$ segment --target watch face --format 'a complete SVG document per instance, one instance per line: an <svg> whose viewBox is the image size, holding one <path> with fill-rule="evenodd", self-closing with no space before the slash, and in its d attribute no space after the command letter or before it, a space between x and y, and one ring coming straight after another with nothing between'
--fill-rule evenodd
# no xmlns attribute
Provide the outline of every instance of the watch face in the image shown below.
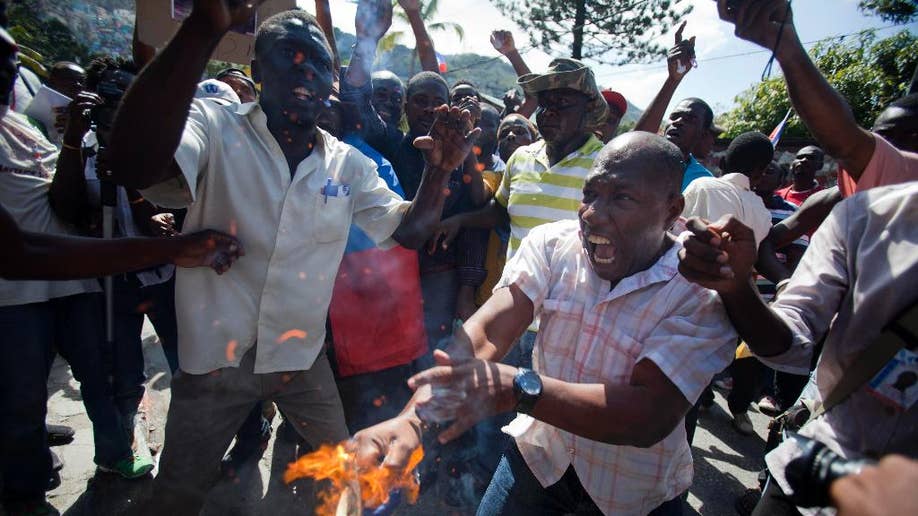
<svg viewBox="0 0 918 516"><path fill-rule="evenodd" d="M539 376L535 373L531 371L528 371L519 377L518 384L522 392L528 395L536 395L540 394L542 385Z"/></svg>

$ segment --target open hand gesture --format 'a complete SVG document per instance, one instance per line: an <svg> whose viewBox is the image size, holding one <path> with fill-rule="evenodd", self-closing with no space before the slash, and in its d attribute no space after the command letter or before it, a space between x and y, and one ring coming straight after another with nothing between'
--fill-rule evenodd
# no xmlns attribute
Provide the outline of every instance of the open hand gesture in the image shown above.
<svg viewBox="0 0 918 516"><path fill-rule="evenodd" d="M679 251L679 271L686 279L707 288L713 289L722 294L737 292L743 285L748 283L752 269L757 259L757 248L754 232L730 214L713 223L708 223L702 219L695 217L688 219L686 226L693 234L684 241L683 249Z"/></svg>
<svg viewBox="0 0 918 516"><path fill-rule="evenodd" d="M481 131L480 128L473 127L471 113L467 110L460 111L458 107L451 108L444 104L436 109L437 116L427 136L420 137L414 140L414 146L422 152L428 167L447 173L453 172L466 158Z"/></svg>
<svg viewBox="0 0 918 516"><path fill-rule="evenodd" d="M356 33L358 40L363 39L370 39L374 41L379 41L391 27L393 10L391 1L387 0L360 0L357 7L355 22Z"/></svg>
<svg viewBox="0 0 918 516"><path fill-rule="evenodd" d="M695 53L695 35L684 41L682 35L687 23L684 21L679 27L675 34L675 44L668 52L667 60L669 77L675 79L680 79L689 72L694 65Z"/></svg>
<svg viewBox="0 0 918 516"><path fill-rule="evenodd" d="M507 55L517 50L513 36L511 32L506 30L496 30L491 33L490 39L491 43L496 50L503 55Z"/></svg>
<svg viewBox="0 0 918 516"><path fill-rule="evenodd" d="M178 241L180 246L178 254L174 260L175 265L182 267L210 267L220 274L226 272L237 259L245 254L241 245L235 237L213 230L205 230L193 233L185 234L174 237Z"/></svg>
<svg viewBox="0 0 918 516"><path fill-rule="evenodd" d="M203 22L216 34L223 34L232 27L247 23L254 15L258 6L266 0L194 0L191 17Z"/></svg>

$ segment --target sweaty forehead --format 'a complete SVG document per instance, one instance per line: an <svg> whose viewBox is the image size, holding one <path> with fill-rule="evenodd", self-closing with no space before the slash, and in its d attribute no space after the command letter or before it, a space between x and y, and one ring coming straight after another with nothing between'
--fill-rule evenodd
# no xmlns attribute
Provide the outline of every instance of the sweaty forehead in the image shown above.
<svg viewBox="0 0 918 516"><path fill-rule="evenodd" d="M439 96L443 98L447 98L449 93L447 88L440 82L434 79L428 79L426 80L422 80L412 85L411 91L410 95L413 97L417 95L435 96Z"/></svg>
<svg viewBox="0 0 918 516"><path fill-rule="evenodd" d="M317 25L309 23L297 18L291 18L278 22L276 26L264 35L268 38L267 44L264 48L269 48L275 44L280 40L289 41L320 48L326 53L330 54L330 49L323 33Z"/></svg>
<svg viewBox="0 0 918 516"><path fill-rule="evenodd" d="M890 130L902 127L913 128L918 126L918 112L911 110L907 110L897 106L891 106L884 110L876 120L873 128L875 131L882 130Z"/></svg>

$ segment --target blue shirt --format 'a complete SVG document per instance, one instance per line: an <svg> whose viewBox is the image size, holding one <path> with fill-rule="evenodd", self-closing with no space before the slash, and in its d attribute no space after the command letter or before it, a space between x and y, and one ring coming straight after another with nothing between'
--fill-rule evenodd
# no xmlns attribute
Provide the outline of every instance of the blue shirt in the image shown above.
<svg viewBox="0 0 918 516"><path fill-rule="evenodd" d="M681 191L682 189L683 193L691 182L701 177L714 177L713 174L702 165L690 154L688 163L685 169L683 179Z"/></svg>

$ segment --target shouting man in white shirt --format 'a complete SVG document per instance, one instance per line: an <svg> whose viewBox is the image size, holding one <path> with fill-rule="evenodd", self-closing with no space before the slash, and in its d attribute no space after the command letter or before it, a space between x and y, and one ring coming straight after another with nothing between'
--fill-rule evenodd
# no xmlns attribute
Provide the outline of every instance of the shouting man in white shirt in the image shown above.
<svg viewBox="0 0 918 516"><path fill-rule="evenodd" d="M394 468L404 464L411 449L417 446L422 420L455 421L438 436L441 441L452 440L485 416L512 411L522 413L507 429L515 438L503 456L477 514L680 514L681 495L692 482L692 459L682 419L714 374L726 366L733 354L735 335L714 292L691 284L677 273L679 242L667 231L682 211L681 183L684 166L680 149L655 134L634 131L612 140L599 154L585 184L577 221L559 221L534 228L508 263L491 299L468 320L450 350L434 354L439 365L412 378L408 384L418 391L402 415L356 434L358 459L370 463L381 460ZM542 318L533 357L534 371L498 363L535 317Z"/></svg>
<svg viewBox="0 0 918 516"><path fill-rule="evenodd" d="M197 514L226 448L249 410L259 400L273 400L310 446L348 438L341 404L324 350L325 323L333 285L352 221L378 243L394 241L415 249L424 243L440 218L448 177L466 156L476 135L468 113L442 106L428 136L418 138L414 144L425 153L426 167L415 202L405 202L378 177L374 163L314 124L332 91L333 57L326 37L314 18L302 10L285 11L264 21L256 34L252 67L254 80L263 84L259 102L226 106L191 98L210 55L227 30L250 19L258 2L200 0L169 43L140 74L124 98L113 126L110 158L111 176L116 182L142 191L147 199L167 207L188 207L185 231L205 226L223 229L246 242L247 257L226 275L178 273L176 289L180 371L174 377L164 447L153 496L161 514ZM357 35L368 38L386 31L391 20L391 4L384 0L361 3ZM380 16L360 17L367 8L378 11Z"/></svg>

